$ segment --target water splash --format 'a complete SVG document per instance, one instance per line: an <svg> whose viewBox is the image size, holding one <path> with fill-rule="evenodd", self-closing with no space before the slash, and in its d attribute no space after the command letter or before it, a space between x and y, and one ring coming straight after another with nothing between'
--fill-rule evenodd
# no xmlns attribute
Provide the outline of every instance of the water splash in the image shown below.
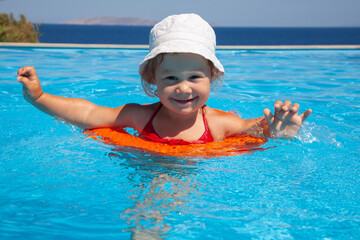
<svg viewBox="0 0 360 240"><path fill-rule="evenodd" d="M330 131L330 129L326 126L320 126L314 123L306 122L305 122L300 130L298 134L295 138L304 144L321 143L327 145L329 144L339 148L343 146L342 145L336 138L336 134Z"/></svg>

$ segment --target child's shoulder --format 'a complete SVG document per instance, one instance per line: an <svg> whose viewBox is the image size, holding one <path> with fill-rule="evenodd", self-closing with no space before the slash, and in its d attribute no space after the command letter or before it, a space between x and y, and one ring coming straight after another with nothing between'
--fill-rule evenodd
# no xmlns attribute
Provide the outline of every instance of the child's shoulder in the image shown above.
<svg viewBox="0 0 360 240"><path fill-rule="evenodd" d="M123 115L128 117L132 119L129 121L133 123L130 125L136 129L141 129L145 126L147 122L158 107L160 103L146 104L142 105L140 104L134 103L130 103L124 105L120 107Z"/></svg>
<svg viewBox="0 0 360 240"><path fill-rule="evenodd" d="M207 106L205 108L205 116L210 130L215 140L219 140L234 133L235 132L242 126L244 120L235 114L231 112L227 112L217 109L211 108Z"/></svg>
<svg viewBox="0 0 360 240"><path fill-rule="evenodd" d="M221 110L209 107L210 106L205 106L205 113L207 118L213 118L217 120L222 120L226 121L227 120L238 119L239 117L235 114L231 112L228 112Z"/></svg>
<svg viewBox="0 0 360 240"><path fill-rule="evenodd" d="M158 102L156 103L148 104L144 104L130 103L126 104L123 106L121 106L125 109L133 111L141 111L150 112L156 110L160 103Z"/></svg>

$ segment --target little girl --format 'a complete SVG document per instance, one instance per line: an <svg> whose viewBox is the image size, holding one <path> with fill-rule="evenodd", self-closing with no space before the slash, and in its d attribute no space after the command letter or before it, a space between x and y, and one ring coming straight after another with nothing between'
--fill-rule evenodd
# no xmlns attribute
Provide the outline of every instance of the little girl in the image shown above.
<svg viewBox="0 0 360 240"><path fill-rule="evenodd" d="M299 104L293 104L289 101L277 101L274 106L275 110L273 115L268 108L263 111L265 117L246 120L234 115L214 109L206 105L210 92L211 86L221 79L225 72L223 67L215 55L216 40L214 32L210 25L197 15L193 14L182 14L167 17L153 27L150 33L149 53L140 65L139 70L145 91L148 95L158 97L160 101L149 105L141 105L133 103L123 105L116 108L102 107L82 99L61 97L48 94L42 91L38 77L33 67L24 67L18 70L17 80L23 84L23 90L25 99L44 112L85 129L105 127L128 127L138 130L141 137L149 140L173 144L196 143L204 143L212 141L217 141L236 134L248 134L258 137L266 137L290 139L294 137L305 120L311 113L310 109L298 116Z"/></svg>

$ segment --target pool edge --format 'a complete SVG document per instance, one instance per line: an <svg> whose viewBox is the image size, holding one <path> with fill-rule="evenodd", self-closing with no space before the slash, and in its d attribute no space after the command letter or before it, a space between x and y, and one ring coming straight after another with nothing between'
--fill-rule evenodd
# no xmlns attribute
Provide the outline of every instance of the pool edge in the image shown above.
<svg viewBox="0 0 360 240"><path fill-rule="evenodd" d="M41 48L88 48L123 49L148 49L148 45L141 45L109 44L78 44L56 43L22 43L4 42L0 42L0 47L18 47ZM360 49L360 45L219 45L216 49L223 50L236 50L240 49L248 50L246 49L253 50L251 49L258 50L284 50L289 49L289 50L326 49L348 49L353 50Z"/></svg>

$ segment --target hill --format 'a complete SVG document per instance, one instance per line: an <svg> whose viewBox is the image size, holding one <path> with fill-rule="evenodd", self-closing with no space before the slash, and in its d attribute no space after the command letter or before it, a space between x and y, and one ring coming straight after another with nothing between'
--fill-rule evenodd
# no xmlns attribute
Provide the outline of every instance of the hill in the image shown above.
<svg viewBox="0 0 360 240"><path fill-rule="evenodd" d="M92 18L84 18L67 21L62 23L63 24L92 25L116 25L135 26L152 26L158 22L150 20L139 18L128 18L108 17L94 17Z"/></svg>

